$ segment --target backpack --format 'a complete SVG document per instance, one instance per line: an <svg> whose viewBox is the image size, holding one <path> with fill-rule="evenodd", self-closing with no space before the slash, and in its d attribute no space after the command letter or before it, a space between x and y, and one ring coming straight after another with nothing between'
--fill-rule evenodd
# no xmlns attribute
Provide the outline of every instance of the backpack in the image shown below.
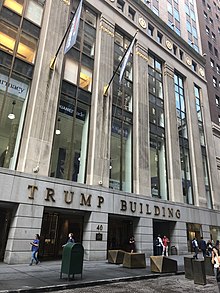
<svg viewBox="0 0 220 293"><path fill-rule="evenodd" d="M157 246L161 243L159 243L159 239L157 237L155 241L155 246Z"/></svg>

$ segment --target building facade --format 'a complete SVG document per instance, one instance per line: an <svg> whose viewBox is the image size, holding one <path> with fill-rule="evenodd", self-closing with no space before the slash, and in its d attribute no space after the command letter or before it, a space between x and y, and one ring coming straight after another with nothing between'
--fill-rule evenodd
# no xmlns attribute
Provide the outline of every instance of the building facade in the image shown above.
<svg viewBox="0 0 220 293"><path fill-rule="evenodd" d="M41 234L40 255L41 259L60 257L62 253L62 246L69 232L73 232L76 241L84 244L86 260L105 259L109 248L128 249L129 236L135 235L137 250L152 256L154 239L159 234L168 236L180 255L191 251L191 241L193 237L217 240L219 236L220 203L218 194L219 186L216 169L215 144L213 138L205 72L205 59L167 25L142 1L84 0L76 45L65 55L63 45L59 51L54 68L49 67L79 1L49 0L45 1L23 0L4 0L0 7L0 114L0 202L2 234L0 242L0 258L9 264L27 262L30 256L30 241L36 233ZM119 64L134 36L136 40L121 79ZM104 95L104 88L116 72L108 91Z"/></svg>

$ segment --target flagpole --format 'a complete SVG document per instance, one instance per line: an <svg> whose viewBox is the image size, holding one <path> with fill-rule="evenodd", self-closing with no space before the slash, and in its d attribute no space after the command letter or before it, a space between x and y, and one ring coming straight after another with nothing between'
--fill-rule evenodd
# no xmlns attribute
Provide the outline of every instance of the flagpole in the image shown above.
<svg viewBox="0 0 220 293"><path fill-rule="evenodd" d="M138 30L137 30L133 38L133 39L129 45L129 46L126 51L125 51L123 56L117 67L112 76L107 86L104 87L104 94L102 95L107 96L107 93L110 86L117 72L125 57L127 52L128 52L129 49L132 44L132 42L136 36L138 32Z"/></svg>
<svg viewBox="0 0 220 293"><path fill-rule="evenodd" d="M71 20L69 23L69 24L63 37L59 46L55 55L50 64L50 69L54 70L54 66L59 52L61 48L68 33L70 29L70 27L75 16L77 10L80 4L80 1Z"/></svg>

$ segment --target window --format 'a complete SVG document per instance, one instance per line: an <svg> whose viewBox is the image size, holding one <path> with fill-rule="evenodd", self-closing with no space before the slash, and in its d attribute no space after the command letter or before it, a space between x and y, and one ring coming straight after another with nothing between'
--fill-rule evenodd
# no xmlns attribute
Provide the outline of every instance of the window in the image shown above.
<svg viewBox="0 0 220 293"><path fill-rule="evenodd" d="M27 9L26 7L25 17L30 20L34 23L40 26L41 24L43 12L43 7L35 1L29 0L27 3Z"/></svg>
<svg viewBox="0 0 220 293"><path fill-rule="evenodd" d="M193 61L192 62L192 70L196 72L197 68L197 64Z"/></svg>
<svg viewBox="0 0 220 293"><path fill-rule="evenodd" d="M212 208L211 193L209 176L208 167L208 160L206 152L206 148L205 139L203 122L202 111L200 96L200 89L198 86L194 85L194 90L196 109L197 113L198 123L200 138L201 149L203 166L204 181L205 185L206 194L207 206L208 208Z"/></svg>
<svg viewBox="0 0 220 293"><path fill-rule="evenodd" d="M214 33L212 31L212 38L214 42L216 41L216 37Z"/></svg>
<svg viewBox="0 0 220 293"><path fill-rule="evenodd" d="M117 0L117 8L123 12L125 3L123 0Z"/></svg>
<svg viewBox="0 0 220 293"><path fill-rule="evenodd" d="M0 167L15 169L18 150L15 146L20 144L21 135L18 130L22 125L24 121L24 117L22 116L28 95L30 87L30 80L19 75L14 73L9 77L9 70L6 70L2 67L0 67L0 81L1 79L0 88L0 112L5 114L1 117L0 132ZM6 85L8 82L10 85L8 88Z"/></svg>
<svg viewBox="0 0 220 293"><path fill-rule="evenodd" d="M211 43L209 41L208 44L209 50L212 54L213 52L213 48Z"/></svg>
<svg viewBox="0 0 220 293"><path fill-rule="evenodd" d="M213 22L212 18L209 18L210 25L211 23L213 26Z"/></svg>
<svg viewBox="0 0 220 293"><path fill-rule="evenodd" d="M208 11L211 11L211 8L209 4L207 4L207 7Z"/></svg>
<svg viewBox="0 0 220 293"><path fill-rule="evenodd" d="M216 89L217 85L217 80L214 76L213 78L213 85Z"/></svg>
<svg viewBox="0 0 220 293"><path fill-rule="evenodd" d="M184 202L189 204L193 204L193 199L192 180L190 162L190 157L188 137L188 131L185 102L183 78L179 74L175 73L174 76L175 95L176 101L177 124L179 136L180 158L180 162L182 178L182 186Z"/></svg>
<svg viewBox="0 0 220 293"><path fill-rule="evenodd" d="M174 9L174 18L178 21L180 21L179 11L175 8Z"/></svg>
<svg viewBox="0 0 220 293"><path fill-rule="evenodd" d="M191 33L192 33L192 29L191 25L189 21L186 22L187 31Z"/></svg>
<svg viewBox="0 0 220 293"><path fill-rule="evenodd" d="M115 76L113 83L113 90L112 113L111 133L110 152L110 159L109 182L109 188L123 191L132 192L132 139L133 131L132 133L133 115L133 76L132 72L133 66L133 55L130 53L121 82L119 82L119 70ZM127 47L130 45L131 41L119 31L115 31L114 48L114 68L116 69Z"/></svg>
<svg viewBox="0 0 220 293"><path fill-rule="evenodd" d="M220 125L220 115L218 115L218 121Z"/></svg>
<svg viewBox="0 0 220 293"><path fill-rule="evenodd" d="M208 17L207 13L204 11L204 18L207 19Z"/></svg>
<svg viewBox="0 0 220 293"><path fill-rule="evenodd" d="M173 52L175 56L177 53L177 46L173 44Z"/></svg>
<svg viewBox="0 0 220 293"><path fill-rule="evenodd" d="M135 10L133 10L129 5L128 17L132 20L134 21L135 17Z"/></svg>
<svg viewBox="0 0 220 293"><path fill-rule="evenodd" d="M3 5L12 10L21 15L24 7L24 0L4 0L4 1Z"/></svg>
<svg viewBox="0 0 220 293"><path fill-rule="evenodd" d="M188 16L190 15L190 12L189 7L186 3L185 6L185 11Z"/></svg>
<svg viewBox="0 0 220 293"><path fill-rule="evenodd" d="M162 40L163 36L158 30L157 33L157 42L161 44L162 44Z"/></svg>
<svg viewBox="0 0 220 293"><path fill-rule="evenodd" d="M218 51L215 47L214 49L214 52L216 57L218 58Z"/></svg>
<svg viewBox="0 0 220 293"><path fill-rule="evenodd" d="M220 106L220 97L216 95L216 100L215 98L216 104L216 106Z"/></svg>
<svg viewBox="0 0 220 293"><path fill-rule="evenodd" d="M214 67L214 60L212 59L210 59L210 64L213 69Z"/></svg>
<svg viewBox="0 0 220 293"><path fill-rule="evenodd" d="M151 24L148 24L148 34L149 36L153 36L154 28Z"/></svg>
<svg viewBox="0 0 220 293"><path fill-rule="evenodd" d="M210 31L209 27L206 26L206 34L209 35L210 35Z"/></svg>
<svg viewBox="0 0 220 293"><path fill-rule="evenodd" d="M220 74L220 67L217 63L216 67L217 73Z"/></svg>
<svg viewBox="0 0 220 293"><path fill-rule="evenodd" d="M180 59L183 60L183 51L181 50L179 50Z"/></svg>
<svg viewBox="0 0 220 293"><path fill-rule="evenodd" d="M163 85L162 66L162 62L155 56L149 53L148 79L149 95L149 109L150 131L150 163L151 185L151 190L152 196L162 198L166 200L168 199L167 184L166 159L166 147L165 130L165 126L163 94Z"/></svg>
<svg viewBox="0 0 220 293"><path fill-rule="evenodd" d="M57 122L60 132L55 134L51 157L50 169L51 171L50 176L81 183L85 183L86 177L87 153L91 98L91 94L93 77L95 46L96 26L96 16L94 12L87 7L83 5L80 25L75 46L68 51L65 56L63 66L64 75L61 84L59 106L57 113Z"/></svg>
<svg viewBox="0 0 220 293"><path fill-rule="evenodd" d="M172 3L171 5L168 1L167 5L167 9L170 14L173 15L173 10Z"/></svg>

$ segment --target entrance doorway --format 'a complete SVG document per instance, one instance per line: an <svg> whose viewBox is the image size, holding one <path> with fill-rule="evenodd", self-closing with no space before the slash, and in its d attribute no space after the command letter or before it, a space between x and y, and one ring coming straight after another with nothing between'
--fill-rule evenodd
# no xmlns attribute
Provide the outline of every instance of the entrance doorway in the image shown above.
<svg viewBox="0 0 220 293"><path fill-rule="evenodd" d="M83 214L78 214L68 210L68 211L64 210L60 211L53 211L45 210L43 217L41 232L40 239L40 244L39 257L46 259L57 259L61 258L63 249L62 246L67 242L69 232L73 233L75 242L79 242L82 243L83 227L84 218Z"/></svg>
<svg viewBox="0 0 220 293"><path fill-rule="evenodd" d="M133 218L132 220L128 218L117 216L109 216L108 223L108 235L107 246L107 250L112 249L118 249L122 250L129 251L129 239L133 234L134 229L133 224Z"/></svg>
<svg viewBox="0 0 220 293"><path fill-rule="evenodd" d="M163 237L164 236L168 237L170 241L169 245L171 248L172 244L172 240L173 230L174 232L176 222L172 221L168 221L156 220L154 218L153 223L153 239L154 241L153 245L154 255L156 255L157 254L155 250L155 241L158 235L160 235L162 239Z"/></svg>
<svg viewBox="0 0 220 293"><path fill-rule="evenodd" d="M0 208L0 232L1 230L0 237L0 261L3 261L4 257L5 250L8 236L8 234L10 226L11 218L12 214L12 210L10 209L4 208Z"/></svg>
<svg viewBox="0 0 220 293"><path fill-rule="evenodd" d="M198 242L199 241L201 240L202 230L202 226L199 224L189 223L185 224L187 225L187 240L188 250L189 252L193 252L194 250L192 246L192 241L195 237L196 238Z"/></svg>

